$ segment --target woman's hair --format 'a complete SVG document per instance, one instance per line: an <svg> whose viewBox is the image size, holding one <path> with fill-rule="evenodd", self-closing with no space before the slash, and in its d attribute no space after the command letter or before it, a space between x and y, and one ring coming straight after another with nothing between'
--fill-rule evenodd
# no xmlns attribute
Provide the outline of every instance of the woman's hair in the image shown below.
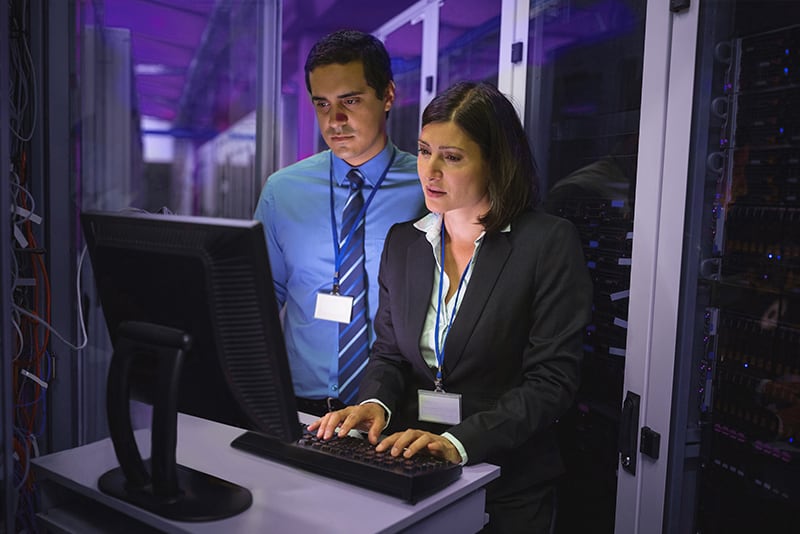
<svg viewBox="0 0 800 534"><path fill-rule="evenodd" d="M305 78L307 89L310 94L311 90L309 75L311 71L318 67L334 64L345 64L355 61L361 61L363 65L365 78L368 85L374 89L378 98L382 100L393 77L390 57L382 42L370 34L354 30L340 30L327 35L314 44L308 55L305 65Z"/></svg>
<svg viewBox="0 0 800 534"><path fill-rule="evenodd" d="M456 83L435 97L425 109L422 116L422 127L432 123L454 122L470 138L479 145L482 156L488 165L489 176L487 178L490 210L479 219L487 233L501 230L509 224L524 210L538 202L538 192L535 162L522 124L512 103L494 86L488 83L465 81Z"/></svg>

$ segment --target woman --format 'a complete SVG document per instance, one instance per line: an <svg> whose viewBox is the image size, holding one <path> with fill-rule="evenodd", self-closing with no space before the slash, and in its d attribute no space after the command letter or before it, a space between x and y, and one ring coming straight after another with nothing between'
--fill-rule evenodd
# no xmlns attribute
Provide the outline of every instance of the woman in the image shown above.
<svg viewBox="0 0 800 534"><path fill-rule="evenodd" d="M501 466L501 476L487 487L488 532L550 532L554 506L554 479L564 471L555 438L554 421L569 407L578 386L583 330L590 317L591 285L575 228L568 221L531 209L537 197L535 166L523 127L512 104L493 85L462 81L439 95L425 108L419 140L418 171L430 214L418 221L394 225L386 238L379 274L380 303L375 322L376 338L359 392L359 405L333 412L309 426L322 438L345 434L352 428L367 430L370 442L394 455L431 454L458 463L490 462ZM378 443L380 433L393 433Z"/></svg>

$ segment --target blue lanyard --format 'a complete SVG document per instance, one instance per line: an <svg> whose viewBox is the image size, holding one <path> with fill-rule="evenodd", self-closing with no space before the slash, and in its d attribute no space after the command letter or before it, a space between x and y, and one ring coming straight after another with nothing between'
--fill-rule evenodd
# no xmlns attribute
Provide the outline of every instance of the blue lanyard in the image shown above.
<svg viewBox="0 0 800 534"><path fill-rule="evenodd" d="M472 262L471 258L464 270L460 279L454 301L453 312L450 317L445 333L440 347L440 312L443 302L443 280L445 276L444 268L445 260L445 229L444 218L442 215L441 242L440 275L438 294L438 300L436 313L435 330L435 339L434 348L438 366L435 383L435 388L437 392L443 392L442 384L443 350L444 342L451 328L457 308L459 296L470 266Z"/></svg>
<svg viewBox="0 0 800 534"><path fill-rule="evenodd" d="M333 280L333 294L338 294L339 286L339 278L340 270L343 259L342 251L348 249L355 233L359 225L360 221L364 220L366 212L376 193L380 187L393 163L396 155L396 148L393 147L392 155L387 166L374 185L370 194L356 218L356 222L348 233L340 249L339 244L334 205L333 168L333 153L331 152L329 168L330 196L330 211L331 215L335 265L335 270Z"/></svg>

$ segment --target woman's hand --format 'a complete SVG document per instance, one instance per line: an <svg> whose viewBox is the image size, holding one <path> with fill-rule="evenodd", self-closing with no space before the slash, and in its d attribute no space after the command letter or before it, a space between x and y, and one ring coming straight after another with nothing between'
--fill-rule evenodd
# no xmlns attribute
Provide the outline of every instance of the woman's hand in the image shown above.
<svg viewBox="0 0 800 534"><path fill-rule="evenodd" d="M308 425L308 430L312 432L317 429L317 437L325 440L330 439L336 434L340 437L344 437L352 429L367 431L369 442L373 445L377 444L381 431L386 427L386 412L379 403L369 402L362 405L352 406L336 411L328 413L318 420Z"/></svg>
<svg viewBox="0 0 800 534"><path fill-rule="evenodd" d="M461 463L462 457L453 444L443 436L420 430L409 429L403 432L395 433L385 438L377 445L376 450L380 452L390 450L391 456L401 456L408 458L422 451L455 464Z"/></svg>

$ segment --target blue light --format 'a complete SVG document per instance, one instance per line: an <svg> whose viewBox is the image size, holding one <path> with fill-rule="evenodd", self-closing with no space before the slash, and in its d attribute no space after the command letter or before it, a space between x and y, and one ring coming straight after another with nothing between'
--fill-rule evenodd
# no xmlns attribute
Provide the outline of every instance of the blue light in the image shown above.
<svg viewBox="0 0 800 534"><path fill-rule="evenodd" d="M784 133L784 129L782 126L780 129L779 127L779 131L782 135Z"/></svg>
<svg viewBox="0 0 800 534"><path fill-rule="evenodd" d="M748 368L749 366L749 364L745 362L744 364L743 364L745 368Z"/></svg>
<svg viewBox="0 0 800 534"><path fill-rule="evenodd" d="M787 67L784 68L784 73L787 74L789 73L789 68Z"/></svg>
<svg viewBox="0 0 800 534"><path fill-rule="evenodd" d="M773 254L772 253L768 253L767 255L769 259L772 259L773 258Z"/></svg>
<svg viewBox="0 0 800 534"><path fill-rule="evenodd" d="M788 49L789 48L785 49L785 55L789 55L790 54L790 50Z"/></svg>

